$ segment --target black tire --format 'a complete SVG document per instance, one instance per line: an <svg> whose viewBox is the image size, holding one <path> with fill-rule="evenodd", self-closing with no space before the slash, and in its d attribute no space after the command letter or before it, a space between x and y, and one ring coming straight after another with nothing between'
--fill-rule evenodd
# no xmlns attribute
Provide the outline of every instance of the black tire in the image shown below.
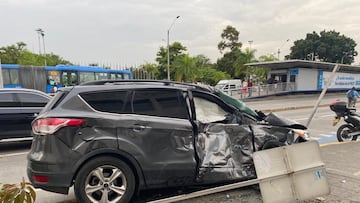
<svg viewBox="0 0 360 203"><path fill-rule="evenodd" d="M276 140L270 140L268 141L263 145L262 149L264 150L278 147L283 146L285 146L285 144L280 142Z"/></svg>
<svg viewBox="0 0 360 203"><path fill-rule="evenodd" d="M131 199L134 193L135 187L135 183L136 185L134 174L131 169L127 164L120 160L113 157L98 157L86 163L79 171L75 180L74 188L75 194L79 202L84 203L95 203L100 201L104 194L107 196L107 202L128 203ZM110 181L111 176L116 176L111 179Z"/></svg>
<svg viewBox="0 0 360 203"><path fill-rule="evenodd" d="M352 126L348 124L343 124L345 125L342 125L338 128L337 133L337 138L339 142L355 141L357 138L357 136L348 136L348 134L355 131L355 128Z"/></svg>

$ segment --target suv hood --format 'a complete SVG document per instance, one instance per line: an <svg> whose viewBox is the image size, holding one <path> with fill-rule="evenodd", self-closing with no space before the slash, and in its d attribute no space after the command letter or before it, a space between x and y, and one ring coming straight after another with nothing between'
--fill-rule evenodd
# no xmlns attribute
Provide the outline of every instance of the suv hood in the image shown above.
<svg viewBox="0 0 360 203"><path fill-rule="evenodd" d="M291 120L276 114L276 113L271 112L263 119L271 125L275 126L286 127L297 129L299 129L306 130L307 128L303 125L293 120Z"/></svg>

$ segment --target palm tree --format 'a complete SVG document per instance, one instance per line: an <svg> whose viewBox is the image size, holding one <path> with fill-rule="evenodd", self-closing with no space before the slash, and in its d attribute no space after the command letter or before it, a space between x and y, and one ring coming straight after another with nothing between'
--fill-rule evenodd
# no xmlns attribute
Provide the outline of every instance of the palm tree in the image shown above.
<svg viewBox="0 0 360 203"><path fill-rule="evenodd" d="M241 78L243 77L248 78L252 73L252 72L248 67L244 66L244 64L254 62L255 60L255 54L256 50L251 50L248 48L246 48L245 52L241 52L240 57L236 60L235 65L235 75Z"/></svg>
<svg viewBox="0 0 360 203"><path fill-rule="evenodd" d="M183 82L181 81L190 82L194 82L196 70L196 61L191 57L187 54L186 55L180 56L176 58L173 65L175 68L175 77L176 81Z"/></svg>

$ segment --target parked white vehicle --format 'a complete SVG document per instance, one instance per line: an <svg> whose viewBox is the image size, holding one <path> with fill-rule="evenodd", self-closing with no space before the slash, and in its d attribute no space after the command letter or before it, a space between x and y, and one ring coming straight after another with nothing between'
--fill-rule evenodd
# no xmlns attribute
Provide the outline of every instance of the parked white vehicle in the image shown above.
<svg viewBox="0 0 360 203"><path fill-rule="evenodd" d="M220 80L215 87L216 88L222 91L226 92L230 92L234 90L241 90L242 86L242 81L239 79L235 79L231 80Z"/></svg>

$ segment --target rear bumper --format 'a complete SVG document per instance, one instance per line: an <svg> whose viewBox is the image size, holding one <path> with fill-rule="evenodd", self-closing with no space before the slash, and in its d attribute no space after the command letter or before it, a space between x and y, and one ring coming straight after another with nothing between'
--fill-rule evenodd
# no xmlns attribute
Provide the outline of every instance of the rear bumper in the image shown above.
<svg viewBox="0 0 360 203"><path fill-rule="evenodd" d="M34 135L31 150L27 157L27 174L29 179L34 187L43 189L44 190L63 194L67 194L70 187L72 187L75 168L74 167L77 160L79 159L80 155L74 152L66 145L59 139L55 136L42 136Z"/></svg>
<svg viewBox="0 0 360 203"><path fill-rule="evenodd" d="M33 170L32 165L33 167L34 163L30 161L28 162L27 173L28 177L30 181L35 188L39 188L47 191L64 194L68 194L69 189L72 185L72 173L70 172L63 171L48 173L50 172L41 172ZM39 176L44 177L48 180L39 182L34 179L35 176ZM49 167L49 166L42 164L42 167Z"/></svg>

